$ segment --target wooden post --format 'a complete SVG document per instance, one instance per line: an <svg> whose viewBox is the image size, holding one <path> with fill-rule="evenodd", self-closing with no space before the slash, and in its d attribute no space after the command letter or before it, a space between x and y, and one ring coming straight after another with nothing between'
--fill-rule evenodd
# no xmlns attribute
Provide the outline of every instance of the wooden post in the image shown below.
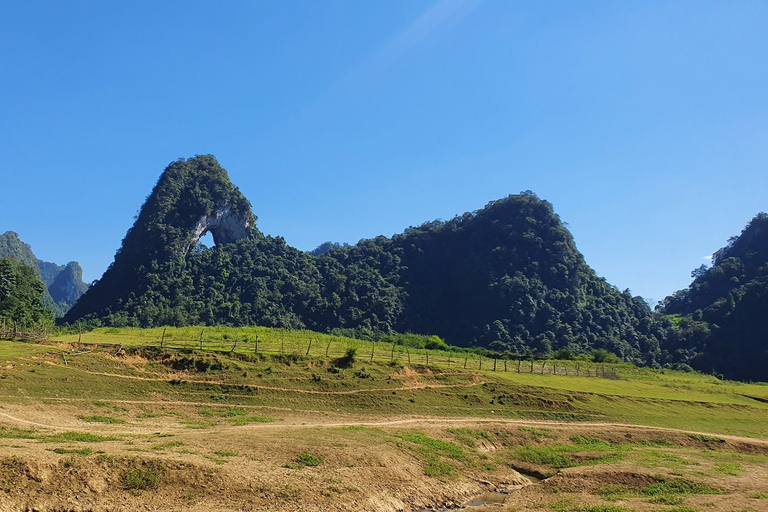
<svg viewBox="0 0 768 512"><path fill-rule="evenodd" d="M231 348L230 353L233 353L235 350L238 342L238 338L239 337L235 336L235 340L232 349Z"/></svg>
<svg viewBox="0 0 768 512"><path fill-rule="evenodd" d="M329 356L329 351L331 344L332 341L329 340L329 341L326 348L325 354L326 358Z"/></svg>
<svg viewBox="0 0 768 512"><path fill-rule="evenodd" d="M451 356L451 352L448 352L448 365L450 368L452 361Z"/></svg>
<svg viewBox="0 0 768 512"><path fill-rule="evenodd" d="M372 349L371 353L370 360L373 361L374 355L375 345L375 341L372 341Z"/></svg>
<svg viewBox="0 0 768 512"><path fill-rule="evenodd" d="M395 345L397 345L393 342L392 342L391 359L390 358L391 362L394 358Z"/></svg>
<svg viewBox="0 0 768 512"><path fill-rule="evenodd" d="M411 361L409 349L407 345L405 346L408 358L408 363L410 366L411 362Z"/></svg>
<svg viewBox="0 0 768 512"><path fill-rule="evenodd" d="M468 368L467 367L468 356L466 353L465 356L464 369Z"/></svg>
<svg viewBox="0 0 768 512"><path fill-rule="evenodd" d="M481 354L479 357L479 369L482 370L482 363L483 359Z"/></svg>
<svg viewBox="0 0 768 512"><path fill-rule="evenodd" d="M281 342L280 355L282 356L284 352L284 338L281 334Z"/></svg>
<svg viewBox="0 0 768 512"><path fill-rule="evenodd" d="M577 363L576 366L576 376L579 376L579 363Z"/></svg>
<svg viewBox="0 0 768 512"><path fill-rule="evenodd" d="M82 342L81 341L82 331L81 324L82 323L78 322L78 334L79 332L78 339L78 343ZM14 320L14 338L16 334L16 324Z"/></svg>
<svg viewBox="0 0 768 512"><path fill-rule="evenodd" d="M542 365L541 374L543 375L546 364L546 361L543 361Z"/></svg>
<svg viewBox="0 0 768 512"><path fill-rule="evenodd" d="M255 353L259 353L258 352L259 336L257 335L256 334L255 341Z"/></svg>
<svg viewBox="0 0 768 512"><path fill-rule="evenodd" d="M429 351L427 350L425 350L426 356L426 366L429 366Z"/></svg>
<svg viewBox="0 0 768 512"><path fill-rule="evenodd" d="M306 355L308 358L312 343L312 339L310 338L308 347L306 353Z"/></svg>
<svg viewBox="0 0 768 512"><path fill-rule="evenodd" d="M531 360L530 373L533 373L534 369L534 359L532 358Z"/></svg>
<svg viewBox="0 0 768 512"><path fill-rule="evenodd" d="M497 360L498 359L494 358L494 364L493 371L495 372L497 368Z"/></svg>
<svg viewBox="0 0 768 512"><path fill-rule="evenodd" d="M164 339L166 331L166 328L164 327L162 334L160 347L162 350L164 343Z"/></svg>
<svg viewBox="0 0 768 512"><path fill-rule="evenodd" d="M521 367L522 359L518 359L517 372L518 373L520 373Z"/></svg>
<svg viewBox="0 0 768 512"><path fill-rule="evenodd" d="M203 331L202 329L199 338L199 342L200 350L204 349L203 348Z"/></svg>
<svg viewBox="0 0 768 512"><path fill-rule="evenodd" d="M504 363L504 372L506 373L508 371L507 368L507 364L508 362L505 358Z"/></svg>

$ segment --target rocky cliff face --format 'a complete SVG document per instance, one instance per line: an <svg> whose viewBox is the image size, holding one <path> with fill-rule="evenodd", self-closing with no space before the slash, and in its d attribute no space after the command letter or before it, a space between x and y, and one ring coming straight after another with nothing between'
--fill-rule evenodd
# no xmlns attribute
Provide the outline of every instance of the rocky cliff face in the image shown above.
<svg viewBox="0 0 768 512"><path fill-rule="evenodd" d="M213 213L210 215L206 214L201 217L192 229L192 241L186 252L197 244L206 233L211 232L215 245L232 243L247 237L252 227L250 219L244 214L233 210L232 206L228 201L215 206Z"/></svg>

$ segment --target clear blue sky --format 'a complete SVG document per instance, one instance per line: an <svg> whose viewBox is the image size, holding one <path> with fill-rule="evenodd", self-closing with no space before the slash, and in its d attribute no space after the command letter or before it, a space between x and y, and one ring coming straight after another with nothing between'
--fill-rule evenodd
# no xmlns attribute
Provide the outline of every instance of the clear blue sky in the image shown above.
<svg viewBox="0 0 768 512"><path fill-rule="evenodd" d="M86 281L98 278L109 265L135 215L164 168L176 158L213 153L252 204L262 230L307 251L327 240L350 243L483 207L489 201L530 189L551 203L571 231L588 264L617 287L656 301L690 283L690 273L760 211L768 210L768 1L509 1L503 0L207 1L65 1L4 0L0 5L0 164L2 208L0 231L15 230L40 258L61 263L76 259L84 267Z"/></svg>

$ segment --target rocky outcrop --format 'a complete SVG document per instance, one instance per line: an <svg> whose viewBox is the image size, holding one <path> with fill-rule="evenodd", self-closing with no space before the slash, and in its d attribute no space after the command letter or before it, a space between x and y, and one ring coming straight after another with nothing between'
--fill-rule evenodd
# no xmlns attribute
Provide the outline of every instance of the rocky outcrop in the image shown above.
<svg viewBox="0 0 768 512"><path fill-rule="evenodd" d="M231 204L225 202L217 206L212 215L202 215L192 230L192 242L187 250L195 246L206 233L211 232L215 245L232 243L245 238L249 235L252 225L245 215L233 210Z"/></svg>

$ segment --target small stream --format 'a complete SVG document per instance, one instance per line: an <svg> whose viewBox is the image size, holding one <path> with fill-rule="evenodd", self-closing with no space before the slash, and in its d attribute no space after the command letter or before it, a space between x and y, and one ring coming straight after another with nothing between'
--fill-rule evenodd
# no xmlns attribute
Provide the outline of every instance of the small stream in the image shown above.
<svg viewBox="0 0 768 512"><path fill-rule="evenodd" d="M462 505L454 507L448 507L428 508L417 511L419 512L448 512L470 508L503 503L512 494L509 492L493 491L489 491L471 498ZM520 475L530 481L529 485L536 484L542 481L539 475L533 475L516 470ZM512 492L523 487L511 488Z"/></svg>

